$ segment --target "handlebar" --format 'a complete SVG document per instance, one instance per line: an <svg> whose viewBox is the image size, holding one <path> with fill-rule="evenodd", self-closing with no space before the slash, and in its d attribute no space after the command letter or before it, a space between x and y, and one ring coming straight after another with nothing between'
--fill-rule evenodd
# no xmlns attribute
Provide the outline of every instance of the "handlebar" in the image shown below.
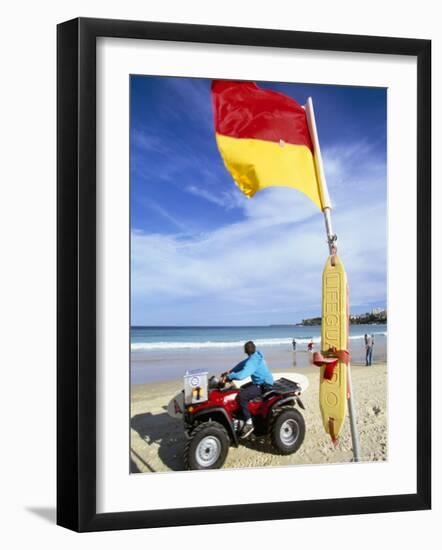
<svg viewBox="0 0 442 550"><path fill-rule="evenodd" d="M209 388L212 389L223 389L227 387L227 386L231 386L235 387L234 383L231 381L227 380L226 382L222 382L222 380L223 374L227 374L228 373L223 373L219 378L215 376L211 376L209 379Z"/></svg>

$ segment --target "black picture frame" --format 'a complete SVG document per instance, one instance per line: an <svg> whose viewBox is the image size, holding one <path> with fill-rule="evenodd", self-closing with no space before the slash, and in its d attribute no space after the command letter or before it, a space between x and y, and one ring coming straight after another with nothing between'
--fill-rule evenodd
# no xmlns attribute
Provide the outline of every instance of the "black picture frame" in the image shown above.
<svg viewBox="0 0 442 550"><path fill-rule="evenodd" d="M58 239L57 244L57 366L57 524L78 532L247 521L418 510L430 509L431 503L431 347L429 341L431 333L431 74L431 41L403 38L345 35L293 31L80 18L62 23L57 27L57 93L57 179L58 183L57 216ZM107 37L285 48L414 56L417 60L417 267L417 394L417 493L368 497L219 506L96 514L96 505L96 251L96 41L97 37Z"/></svg>

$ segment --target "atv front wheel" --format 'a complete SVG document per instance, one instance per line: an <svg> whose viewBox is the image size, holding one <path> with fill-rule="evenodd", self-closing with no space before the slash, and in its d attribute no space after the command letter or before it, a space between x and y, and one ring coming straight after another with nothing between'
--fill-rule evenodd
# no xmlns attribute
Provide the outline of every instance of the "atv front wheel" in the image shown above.
<svg viewBox="0 0 442 550"><path fill-rule="evenodd" d="M221 468L225 461L228 451L230 443L229 437L225 428L218 422L209 421L200 424L195 428L186 444L184 451L184 461L186 469L191 470L195 470L216 469Z"/></svg>
<svg viewBox="0 0 442 550"><path fill-rule="evenodd" d="M275 415L272 422L271 430L270 430L272 445L279 454L286 455L293 454L300 448L305 436L305 422L303 417L299 411L293 408L284 408L280 413Z"/></svg>

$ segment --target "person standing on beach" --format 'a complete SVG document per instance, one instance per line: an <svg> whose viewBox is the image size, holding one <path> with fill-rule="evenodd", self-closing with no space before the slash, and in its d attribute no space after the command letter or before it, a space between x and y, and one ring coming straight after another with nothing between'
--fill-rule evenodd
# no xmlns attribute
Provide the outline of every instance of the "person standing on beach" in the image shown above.
<svg viewBox="0 0 442 550"><path fill-rule="evenodd" d="M374 336L365 334L364 339L365 339L366 355L366 366L371 366L372 364L372 358L374 342Z"/></svg>
<svg viewBox="0 0 442 550"><path fill-rule="evenodd" d="M313 352L314 347L314 343L312 339L308 344L307 348L309 352Z"/></svg>
<svg viewBox="0 0 442 550"><path fill-rule="evenodd" d="M292 343L293 351L296 351L296 348L297 344L295 338L293 338Z"/></svg>
<svg viewBox="0 0 442 550"><path fill-rule="evenodd" d="M262 394L266 387L273 385L273 377L269 369L261 352L256 350L255 342L249 341L244 346L244 351L248 358L240 362L232 369L221 376L221 381L225 383L226 380L242 380L250 376L252 380L252 384L240 390L238 397L239 403L245 423L241 433L242 438L249 436L252 432L254 428L250 412L248 408L248 402Z"/></svg>

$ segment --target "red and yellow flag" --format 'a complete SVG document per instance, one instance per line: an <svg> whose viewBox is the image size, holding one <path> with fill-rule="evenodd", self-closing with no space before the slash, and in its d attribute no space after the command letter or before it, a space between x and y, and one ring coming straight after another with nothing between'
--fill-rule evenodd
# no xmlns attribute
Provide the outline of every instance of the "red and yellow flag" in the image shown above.
<svg viewBox="0 0 442 550"><path fill-rule="evenodd" d="M215 118L216 139L222 157L227 168L243 193L250 197L261 189L272 186L285 186L294 188L306 194L321 210L328 205L323 204L321 189L315 169L314 150L307 122L305 110L294 100L283 94L259 88L254 82L247 82L214 80L212 84L212 96Z"/></svg>

